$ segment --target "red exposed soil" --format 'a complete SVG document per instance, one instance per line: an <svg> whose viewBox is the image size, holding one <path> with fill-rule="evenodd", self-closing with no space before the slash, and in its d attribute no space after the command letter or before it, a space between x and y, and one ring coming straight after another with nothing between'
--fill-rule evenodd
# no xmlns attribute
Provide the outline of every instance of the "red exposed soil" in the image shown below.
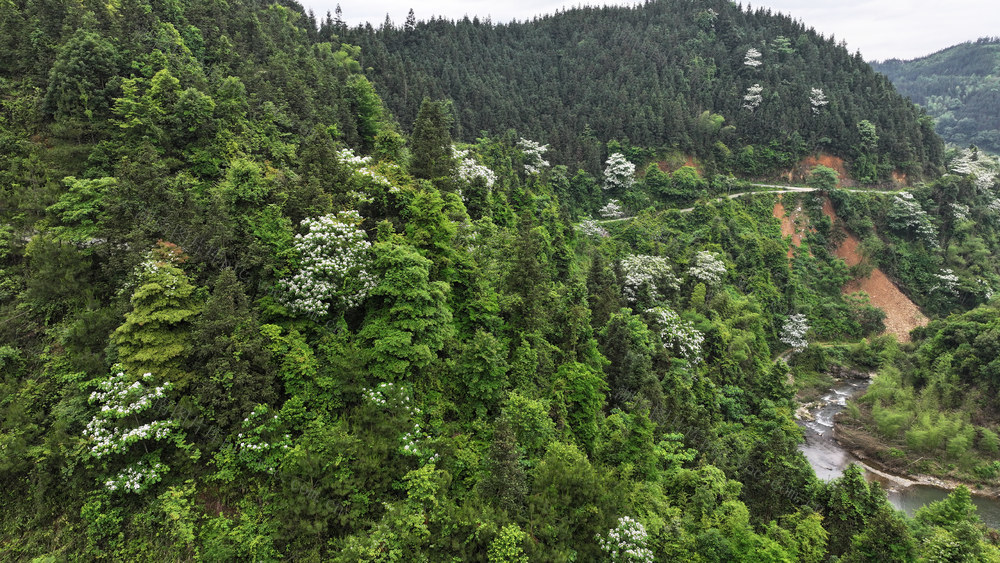
<svg viewBox="0 0 1000 563"><path fill-rule="evenodd" d="M681 164L677 165L675 159L673 167L670 161L657 161L657 164L661 171L671 173L684 166L688 166L696 169L699 176L703 176L703 172L699 164L695 161L693 156L687 155L685 161Z"/></svg>
<svg viewBox="0 0 1000 563"><path fill-rule="evenodd" d="M886 328L885 334L894 334L899 342L906 342L910 340L909 332L916 327L926 325L928 320L914 303L878 268L874 268L869 276L848 282L842 290L845 294L863 291L868 294L871 304L886 312L885 324ZM801 229L796 225L797 219L806 217L799 208L786 215L786 210L779 199L773 210L773 215L782 221L782 237L792 236L792 245L787 256L792 257L793 249L801 244ZM852 234L848 232L845 239L835 250L835 255L844 260L847 266L851 267L859 264L864 260L859 249L860 241ZM830 200L825 199L823 209L824 214L836 224L838 220Z"/></svg>
<svg viewBox="0 0 1000 563"><path fill-rule="evenodd" d="M803 159L790 170L781 175L791 183L802 183L807 180L812 169L816 166L821 165L835 170L839 177L838 186L843 187L855 187L856 183L848 174L846 162L843 158L823 153L819 153ZM899 171L894 171L892 175L893 181L897 186L906 186L910 183L907 175Z"/></svg>
<svg viewBox="0 0 1000 563"><path fill-rule="evenodd" d="M863 291L869 295L870 303L886 312L886 333L895 335L899 342L909 342L909 332L916 327L926 325L928 320L914 303L878 268L874 268L868 277L853 280L844 286L843 293ZM844 260L848 266L854 266L864 261L859 249L860 242L853 234L848 232L845 239L836 249L835 255ZM836 224L838 220L831 201L826 198L823 208L823 213Z"/></svg>
<svg viewBox="0 0 1000 563"><path fill-rule="evenodd" d="M853 180L849 177L844 159L826 154L821 153L803 159L791 170L785 174L788 181L792 183L801 183L808 179L811 169L819 165L825 166L834 170L838 173L839 179L839 185L842 187L849 187L854 185Z"/></svg>
<svg viewBox="0 0 1000 563"><path fill-rule="evenodd" d="M788 251L787 255L790 261L793 255L794 249L801 245L802 235L795 223L797 218L802 216L801 209L798 208L788 215L779 195L779 199L773 210L773 216L777 218L781 221L781 228L782 238L791 236L792 243Z"/></svg>

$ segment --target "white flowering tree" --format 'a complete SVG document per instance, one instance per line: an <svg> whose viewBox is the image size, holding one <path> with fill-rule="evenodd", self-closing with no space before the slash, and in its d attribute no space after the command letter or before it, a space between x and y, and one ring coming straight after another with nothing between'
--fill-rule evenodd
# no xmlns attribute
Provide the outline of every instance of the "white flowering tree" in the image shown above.
<svg viewBox="0 0 1000 563"><path fill-rule="evenodd" d="M386 169L394 169L395 165L383 162L373 166L371 156L357 156L350 147L337 151L337 159L343 166L351 171L351 182L355 189L348 194L358 203L372 203L372 187L387 188L392 193L398 192L399 188L385 175Z"/></svg>
<svg viewBox="0 0 1000 563"><path fill-rule="evenodd" d="M829 101L826 97L824 91L818 88L811 88L810 101L811 108L814 115L818 115L823 107L827 105Z"/></svg>
<svg viewBox="0 0 1000 563"><path fill-rule="evenodd" d="M651 563L655 560L653 552L648 546L648 533L640 522L627 516L623 516L619 519L616 527L608 531L606 536L598 535L597 540L601 548L608 555L608 560L614 563Z"/></svg>
<svg viewBox="0 0 1000 563"><path fill-rule="evenodd" d="M96 382L96 388L89 397L89 402L97 407L95 413L83 432L88 457L107 466L114 465L116 460L125 462L125 466L103 482L105 488L113 492L137 493L162 479L163 474L169 471L169 467L159 461L159 450L150 451L150 442L169 441L179 442L183 437L174 421L170 419L155 420L149 411L154 406L163 406L166 393L173 388L170 382L157 383L150 372L138 377L129 376L120 365L116 365L111 376ZM132 447L140 442L144 444L144 453L140 455L133 451L139 448Z"/></svg>
<svg viewBox="0 0 1000 563"><path fill-rule="evenodd" d="M603 189L608 190L623 191L629 189L634 183L635 166L632 162L628 161L624 155L616 152L610 155L606 162L606 167L604 171L604 182Z"/></svg>
<svg viewBox="0 0 1000 563"><path fill-rule="evenodd" d="M258 404L254 409L243 421L234 446L234 453L237 461L247 468L261 472L273 474L276 470L285 454L291 448L292 442L290 434L281 432L282 421L277 413L272 413L268 406L264 404Z"/></svg>
<svg viewBox="0 0 1000 563"><path fill-rule="evenodd" d="M929 216L915 199L910 192L902 192L895 196L887 214L890 226L899 230L911 230L915 232L926 242L932 246L938 246L937 231Z"/></svg>
<svg viewBox="0 0 1000 563"><path fill-rule="evenodd" d="M679 289L679 280L673 273L667 258L658 256L640 255L634 255L624 258L619 265L623 275L623 296L634 305L646 292L653 303L665 299L665 292L670 289L675 290Z"/></svg>
<svg viewBox="0 0 1000 563"><path fill-rule="evenodd" d="M996 181L998 164L995 159L973 147L965 149L949 164L949 169L952 173L971 176L973 182L980 193L984 193L991 188Z"/></svg>
<svg viewBox="0 0 1000 563"><path fill-rule="evenodd" d="M747 91L743 98L743 108L749 110L752 114L762 102L762 94L763 87L759 84L756 83L748 88Z"/></svg>
<svg viewBox="0 0 1000 563"><path fill-rule="evenodd" d="M625 214L620 201L616 199L612 199L603 207L598 212L606 219L617 219L624 218Z"/></svg>
<svg viewBox="0 0 1000 563"><path fill-rule="evenodd" d="M954 273L953 269L943 269L934 277L939 281L935 286L931 288L931 291L939 291L953 295L958 295L959 278Z"/></svg>
<svg viewBox="0 0 1000 563"><path fill-rule="evenodd" d="M692 322L682 320L676 312L664 306L649 308L646 312L651 316L653 323L658 329L664 348L685 359L692 365L700 363L702 359L702 346L704 339L704 335L694 327Z"/></svg>
<svg viewBox="0 0 1000 563"><path fill-rule="evenodd" d="M753 68L757 68L763 64L761 60L762 54L760 51L755 48L749 48L745 54L744 65Z"/></svg>
<svg viewBox="0 0 1000 563"><path fill-rule="evenodd" d="M787 318L782 328L780 340L797 352L804 350L809 343L806 339L806 335L810 327L804 314L799 313L791 315Z"/></svg>
<svg viewBox="0 0 1000 563"><path fill-rule="evenodd" d="M383 413L389 417L397 417L405 426L397 428L406 431L400 438L400 445L397 451L403 455L416 458L423 465L438 461L441 457L430 446L431 438L426 429L421 427L420 420L422 410L413 400L412 390L410 386L391 382L384 382L373 388L362 388L362 394L366 404L376 412Z"/></svg>
<svg viewBox="0 0 1000 563"><path fill-rule="evenodd" d="M453 146L452 151L457 164L456 172L459 179L467 183L471 183L477 180L482 180L484 184L487 188L492 188L496 180L496 175L491 169L476 162L475 158L469 157L469 150L459 150Z"/></svg>
<svg viewBox="0 0 1000 563"><path fill-rule="evenodd" d="M712 253L707 251L699 251L695 256L694 262L689 268L687 272L690 276L708 285L714 285L718 284L726 273L726 268L724 262Z"/></svg>
<svg viewBox="0 0 1000 563"><path fill-rule="evenodd" d="M331 307L341 311L359 306L377 282L371 273L372 257L371 244L367 241L365 233L360 227L361 217L356 211L350 210L313 219L303 219L302 226L308 231L295 237L295 248L301 257L298 271L292 278L279 281L279 287L284 291L283 302L294 312L320 319L326 317L330 312Z"/></svg>
<svg viewBox="0 0 1000 563"><path fill-rule="evenodd" d="M609 235L608 231L602 227L598 221L588 217L581 221L576 227L577 231L586 236L591 237L608 237Z"/></svg>
<svg viewBox="0 0 1000 563"><path fill-rule="evenodd" d="M550 163L541 156L549 149L548 145L543 145L537 142L521 138L518 145L525 157L525 162L524 166L525 170L528 174L538 174L544 169L549 167Z"/></svg>

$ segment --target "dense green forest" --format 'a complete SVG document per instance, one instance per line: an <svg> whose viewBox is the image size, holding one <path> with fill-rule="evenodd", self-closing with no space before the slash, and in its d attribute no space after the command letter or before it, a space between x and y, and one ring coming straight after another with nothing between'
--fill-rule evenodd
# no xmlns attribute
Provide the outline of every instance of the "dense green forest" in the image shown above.
<svg viewBox="0 0 1000 563"><path fill-rule="evenodd" d="M961 146L975 145L994 154L1000 154L1000 41L996 38L984 38L976 41L953 46L923 58L905 61L895 59L873 63L874 68L888 77L899 91L921 106L936 122L935 130L949 143Z"/></svg>
<svg viewBox="0 0 1000 563"><path fill-rule="evenodd" d="M459 139L472 140L484 131L496 135L512 127L527 137L549 143L558 161L581 162L591 174L601 169L603 143L609 139L627 140L638 146L694 153L719 171L758 176L788 167L818 148L855 163L854 177L868 182L887 181L895 169L916 178L937 173L942 163L941 147L931 122L856 54L791 18L762 9L746 10L730 1L686 1L664 0L636 6L575 9L521 23L498 24L476 19L418 21L415 17L398 26L387 20L381 27L340 28L350 43L363 47L360 61L390 109L405 124L412 122L423 97L453 100ZM864 145L871 141L856 125L864 120L874 124L878 134L877 155ZM336 32L336 21L330 20L324 27Z"/></svg>
<svg viewBox="0 0 1000 563"><path fill-rule="evenodd" d="M956 478L986 486L996 486L1000 472L1000 439L997 434L1000 409L996 396L1000 388L1000 361L997 354L998 333L998 307L994 304L937 321L916 330L915 348L906 353L887 354L878 376L867 391L849 411L847 438L857 447L865 448L879 462L894 469ZM868 437L874 437L879 440L875 444Z"/></svg>
<svg viewBox="0 0 1000 563"><path fill-rule="evenodd" d="M112 3L12 0L0 4L0 443L0 556L3 560L420 561L1000 561L996 535L980 523L965 488L907 520L856 467L834 482L819 482L800 451L790 373L805 373L833 360L873 367L906 352L882 337L879 310L840 289L855 274L832 254L839 226L820 218L820 193L788 196L814 216L815 229L798 250L782 237L773 194L714 199L745 187L728 172L760 173L698 151L724 141L682 142L581 129L563 140L532 135L534 124L497 122L496 132L467 135L470 108L457 99L421 98L414 111L390 111L363 70L378 61L291 2L268 4L246 0ZM782 19L717 3L662 2L641 8L703 15L695 34L757 35L786 25L816 59L840 61L873 87L828 88L820 113L843 129L803 125L802 138L842 153L873 181L894 167L934 177L946 161L939 142L916 111L842 49ZM996 193L994 170L977 154L951 155L952 172L907 196L873 223L873 261L896 256L954 269L956 292L923 304L940 315L972 308L992 298L971 276L996 288L996 272L983 270L1000 247L978 202ZM785 148L785 129L729 130L708 109L678 96L677 132L702 122L744 155L750 146ZM864 231L865 194L832 192L850 228ZM691 149L717 168L661 170L664 153ZM558 16L615 21L620 12L585 9ZM912 267L894 273L913 293L925 290ZM842 358L825 358L816 341L845 342ZM963 205L974 226L948 220ZM704 37L705 61L720 42Z"/></svg>

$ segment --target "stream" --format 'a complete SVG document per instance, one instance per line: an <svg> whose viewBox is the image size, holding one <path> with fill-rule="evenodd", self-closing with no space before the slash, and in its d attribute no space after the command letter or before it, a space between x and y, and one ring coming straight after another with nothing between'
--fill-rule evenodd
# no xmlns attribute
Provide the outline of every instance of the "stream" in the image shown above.
<svg viewBox="0 0 1000 563"><path fill-rule="evenodd" d="M850 463L860 463L852 454L840 446L833 437L834 416L844 409L849 398L867 387L869 380L842 380L814 405L806 409L813 419L797 421L804 428L805 442L799 447L819 478L828 481L838 478ZM923 505L945 498L949 494L948 490L926 485L903 486L892 480L865 470L868 481L878 481L887 492L889 500L893 506L911 516ZM991 528L1000 529L1000 499L974 495L972 499L978 510L979 518Z"/></svg>

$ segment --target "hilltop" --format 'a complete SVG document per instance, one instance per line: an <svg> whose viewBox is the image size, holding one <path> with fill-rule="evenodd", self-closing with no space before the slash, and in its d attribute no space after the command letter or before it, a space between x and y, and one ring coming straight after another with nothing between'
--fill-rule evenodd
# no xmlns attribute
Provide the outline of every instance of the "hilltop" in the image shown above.
<svg viewBox="0 0 1000 563"><path fill-rule="evenodd" d="M1000 153L1000 38L984 38L976 41L958 44L922 58L906 61L894 59L871 64L875 70L886 75L900 92L924 108L935 121L937 132L949 143L963 147L974 145L995 154Z"/></svg>
<svg viewBox="0 0 1000 563"><path fill-rule="evenodd" d="M361 63L391 110L404 124L412 121L424 96L453 102L457 136L471 141L483 131L498 135L509 128L552 145L556 160L568 164L581 161L590 172L600 169L603 143L615 139L638 146L679 151L699 156L714 171L760 176L791 168L800 158L820 149L855 163L851 174L866 181L888 181L895 170L914 178L940 173L943 149L928 120L860 57L788 16L761 9L745 10L731 2L662 0L633 7L579 7L529 21L497 24L477 19L417 21L342 29L347 40L362 47ZM872 123L877 139L867 139L858 126L863 120ZM868 141L874 141L876 155L860 159Z"/></svg>

